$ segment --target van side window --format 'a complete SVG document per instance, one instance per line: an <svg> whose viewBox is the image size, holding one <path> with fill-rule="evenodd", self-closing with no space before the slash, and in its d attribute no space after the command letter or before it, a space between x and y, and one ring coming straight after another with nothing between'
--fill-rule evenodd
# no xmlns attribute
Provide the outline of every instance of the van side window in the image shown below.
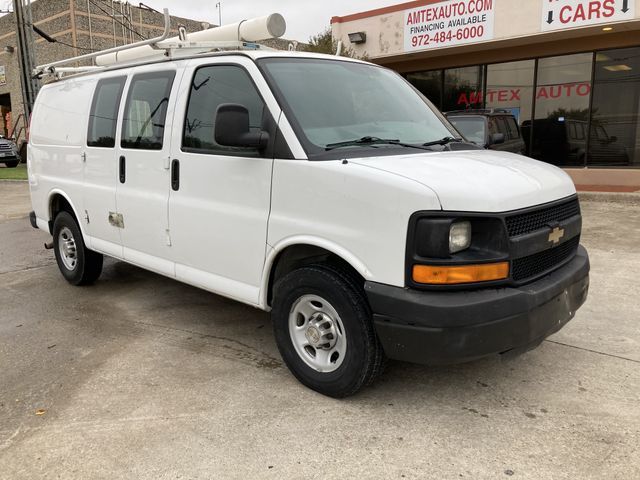
<svg viewBox="0 0 640 480"><path fill-rule="evenodd" d="M158 72L137 75L133 77L129 90L122 125L122 135L121 148L152 150L162 150L166 115L175 72Z"/></svg>
<svg viewBox="0 0 640 480"><path fill-rule="evenodd" d="M244 105L249 110L251 131L259 131L262 127L265 104L247 72L239 66L225 65L203 67L197 70L192 81L189 102L185 120L182 144L182 149L187 152L259 157L260 153L255 148L243 148L222 146L216 143L214 138L215 118L218 107L222 104L231 103Z"/></svg>
<svg viewBox="0 0 640 480"><path fill-rule="evenodd" d="M100 80L97 84L92 103L89 119L87 139L87 146L96 147L111 148L115 148L115 141L118 111L123 90L126 81L126 77L119 77Z"/></svg>

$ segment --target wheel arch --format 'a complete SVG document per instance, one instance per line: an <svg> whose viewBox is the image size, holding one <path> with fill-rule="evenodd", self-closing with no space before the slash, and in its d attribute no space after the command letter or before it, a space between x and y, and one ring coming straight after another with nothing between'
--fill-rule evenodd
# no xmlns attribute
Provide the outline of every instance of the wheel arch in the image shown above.
<svg viewBox="0 0 640 480"><path fill-rule="evenodd" d="M67 194L61 190L57 189L54 189L49 192L47 203L47 210L49 217L48 221L49 227L49 232L53 235L53 225L56 215L62 211L66 211L74 217L82 234L86 237L84 227L80 221L80 217L75 206Z"/></svg>
<svg viewBox="0 0 640 480"><path fill-rule="evenodd" d="M372 276L371 272L359 258L343 247L323 239L312 237L296 237L282 241L268 252L264 268L262 286L260 292L260 305L265 309L270 309L273 296L273 287L277 280L291 271L302 266L323 263L331 264L342 267L352 273L363 282Z"/></svg>

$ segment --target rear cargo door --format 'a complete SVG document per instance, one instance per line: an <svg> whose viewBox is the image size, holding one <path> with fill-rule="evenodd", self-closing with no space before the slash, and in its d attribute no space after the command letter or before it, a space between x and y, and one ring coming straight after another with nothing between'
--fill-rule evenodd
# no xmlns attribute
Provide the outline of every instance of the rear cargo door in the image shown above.
<svg viewBox="0 0 640 480"><path fill-rule="evenodd" d="M86 146L83 153L84 159L84 172L83 195L85 229L91 238L91 248L116 257L122 258L120 230L109 222L110 215L116 211L117 157L116 141L118 116L121 104L121 100L127 79L127 74L118 73L103 77L98 81L94 93L89 117Z"/></svg>

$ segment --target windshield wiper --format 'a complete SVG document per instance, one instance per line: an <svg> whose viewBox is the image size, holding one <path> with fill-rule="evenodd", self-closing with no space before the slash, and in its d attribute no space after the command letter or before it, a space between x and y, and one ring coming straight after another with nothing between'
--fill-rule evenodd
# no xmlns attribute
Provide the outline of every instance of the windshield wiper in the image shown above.
<svg viewBox="0 0 640 480"><path fill-rule="evenodd" d="M448 136L441 139L429 142L422 144L423 147L427 147L439 145L443 146L456 142L462 142L463 140L464 139Z"/></svg>
<svg viewBox="0 0 640 480"><path fill-rule="evenodd" d="M369 136L365 136L359 139L327 144L325 148L326 151L344 147L357 146L387 145L391 145L424 150L423 146L400 142L398 139L385 139Z"/></svg>

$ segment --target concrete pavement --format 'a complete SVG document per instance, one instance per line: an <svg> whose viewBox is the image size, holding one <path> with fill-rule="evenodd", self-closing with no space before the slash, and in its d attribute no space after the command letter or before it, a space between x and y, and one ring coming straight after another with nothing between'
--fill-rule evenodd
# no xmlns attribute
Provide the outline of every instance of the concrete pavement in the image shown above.
<svg viewBox="0 0 640 480"><path fill-rule="evenodd" d="M640 204L599 201L583 201L585 230L582 240L589 250L593 266L590 299L568 326L535 350L509 361L493 358L461 366L432 368L392 362L381 380L355 397L337 402L301 387L283 366L274 343L268 314L113 260L107 260L103 276L94 287L73 288L59 274L51 252L41 248L48 235L32 229L27 221L26 184L0 183L0 479L62 478L67 479L349 478L520 479L640 479L640 290L637 273L640 269Z"/></svg>

